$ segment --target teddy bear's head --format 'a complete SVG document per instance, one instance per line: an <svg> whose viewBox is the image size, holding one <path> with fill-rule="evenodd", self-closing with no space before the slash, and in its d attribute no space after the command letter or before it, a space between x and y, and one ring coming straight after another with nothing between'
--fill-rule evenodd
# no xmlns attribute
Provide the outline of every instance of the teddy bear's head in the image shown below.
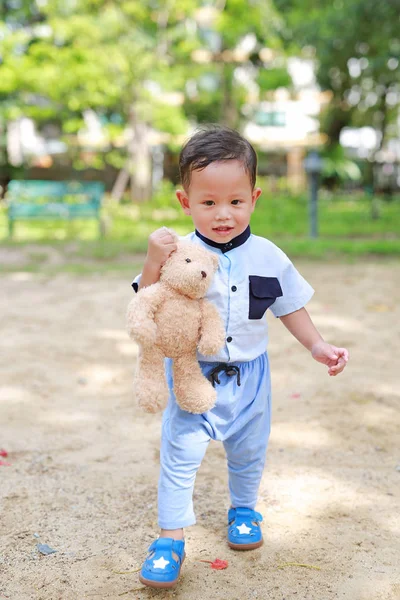
<svg viewBox="0 0 400 600"><path fill-rule="evenodd" d="M161 271L160 280L166 283L175 290L193 299L199 299L204 297L211 283L214 274L218 267L218 259L215 254L198 245L188 242L183 241L178 243L177 251L173 252L162 268Z"/></svg>

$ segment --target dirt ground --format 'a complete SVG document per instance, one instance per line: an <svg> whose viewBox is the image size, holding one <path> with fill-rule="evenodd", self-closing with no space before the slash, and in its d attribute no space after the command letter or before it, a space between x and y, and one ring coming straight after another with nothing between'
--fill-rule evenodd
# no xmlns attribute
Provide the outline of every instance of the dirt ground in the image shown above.
<svg viewBox="0 0 400 600"><path fill-rule="evenodd" d="M262 483L258 508L264 514L264 547L252 552L237 553L226 546L227 478L223 447L212 443L197 477L195 496L198 523L186 531L187 555L178 587L169 592L153 591L140 585L137 570L156 531L156 493L159 458L160 416L145 415L136 407L133 382L137 349L124 332L125 310L131 295L129 278L110 275L84 277L35 275L19 271L2 276L0 358L0 448L7 449L9 466L0 466L0 600L51 600L175 598L189 600L219 599L318 600L391 600L400 597L400 480L399 419L400 263L383 261L354 264L296 263L317 291L308 308L326 340L348 347L352 357L345 374L329 379L325 367L314 362L278 321L270 317L274 415L267 465ZM228 569L216 572L204 561L219 558L229 561ZM36 544L47 544L57 552L46 556L39 553Z"/></svg>

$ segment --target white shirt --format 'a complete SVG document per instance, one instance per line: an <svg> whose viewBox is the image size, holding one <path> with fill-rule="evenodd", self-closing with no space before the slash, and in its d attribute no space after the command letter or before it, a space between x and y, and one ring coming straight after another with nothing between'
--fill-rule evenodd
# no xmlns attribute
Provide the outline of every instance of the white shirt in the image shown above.
<svg viewBox="0 0 400 600"><path fill-rule="evenodd" d="M264 314L269 307L277 318L301 309L312 297L314 290L299 273L284 252L267 239L251 234L249 226L241 235L226 244L220 244L207 239L197 232L192 232L182 239L201 245L216 254L219 260L219 266L206 296L216 307L225 324L226 338L225 345L216 356L204 356L198 353L198 361L213 362L234 363L253 360L266 351L268 340L268 325ZM133 281L132 286L136 292L140 279L140 275Z"/></svg>

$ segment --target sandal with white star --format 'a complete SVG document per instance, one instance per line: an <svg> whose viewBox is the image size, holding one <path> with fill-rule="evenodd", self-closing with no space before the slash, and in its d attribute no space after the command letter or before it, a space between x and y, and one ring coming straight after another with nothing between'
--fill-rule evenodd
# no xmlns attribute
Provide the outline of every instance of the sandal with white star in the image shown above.
<svg viewBox="0 0 400 600"><path fill-rule="evenodd" d="M176 584L179 577L182 564L185 558L185 551L184 553L185 544L184 540L175 540L171 538L159 538L150 545L148 555L144 562L140 572L139 579L144 585L155 588L171 588Z"/></svg>
<svg viewBox="0 0 400 600"><path fill-rule="evenodd" d="M264 519L261 514L249 508L238 507L229 509L228 514L228 545L232 548L238 550L250 550L260 547L263 543L263 537L259 523Z"/></svg>

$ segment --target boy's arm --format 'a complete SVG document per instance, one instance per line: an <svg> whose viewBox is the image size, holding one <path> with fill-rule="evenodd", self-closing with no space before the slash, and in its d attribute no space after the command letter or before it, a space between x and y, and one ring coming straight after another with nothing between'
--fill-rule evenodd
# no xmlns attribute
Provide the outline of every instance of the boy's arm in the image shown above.
<svg viewBox="0 0 400 600"><path fill-rule="evenodd" d="M147 257L146 257L139 283L138 290L151 285L158 282L160 278L161 265L155 262L149 261Z"/></svg>
<svg viewBox="0 0 400 600"><path fill-rule="evenodd" d="M349 356L347 349L337 347L325 342L314 325L306 309L301 307L301 309L286 315L280 317L281 321L294 337L306 348L310 351L314 359L328 366L328 375L334 376L340 373L346 366Z"/></svg>
<svg viewBox="0 0 400 600"><path fill-rule="evenodd" d="M138 288L139 289L149 286L159 281L161 268L172 252L176 250L177 246L177 240L173 235L166 227L162 227L151 234L148 241L148 250Z"/></svg>

